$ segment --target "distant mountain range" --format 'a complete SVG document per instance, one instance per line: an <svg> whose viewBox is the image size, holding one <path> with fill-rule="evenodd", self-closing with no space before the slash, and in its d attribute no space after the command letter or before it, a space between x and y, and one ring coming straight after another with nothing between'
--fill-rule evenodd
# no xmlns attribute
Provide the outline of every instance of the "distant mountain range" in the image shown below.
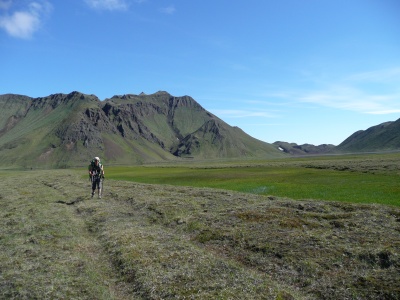
<svg viewBox="0 0 400 300"><path fill-rule="evenodd" d="M101 101L96 96L75 92L68 94L54 94L46 97L32 98L27 96L11 94L0 95L0 167L44 168L53 167L70 167L86 165L93 156L99 156L109 164L137 164L154 162L196 159L272 158L284 157L289 154L296 155L322 154L336 152L360 152L394 150L400 150L400 119L395 122L388 122L353 134L337 147L333 145L300 145L285 142L265 143L250 136L237 127L232 127L216 116L207 111L189 96L175 97L166 92L161 91L154 94L127 95L117 96Z"/></svg>
<svg viewBox="0 0 400 300"><path fill-rule="evenodd" d="M361 130L357 131L337 146L330 144L324 144L316 146L309 144L298 145L295 143L290 143L278 141L273 143L280 151L293 155L307 155L351 153L381 152L390 151L400 151L400 118L396 121L387 122L371 127L366 130Z"/></svg>
<svg viewBox="0 0 400 300"><path fill-rule="evenodd" d="M276 146L277 146L279 150L285 153L298 156L301 155L312 155L325 154L331 152L335 149L335 146L331 144L324 144L316 146L311 144L307 144L299 145L295 143L290 143L281 141L277 141L272 144Z"/></svg>

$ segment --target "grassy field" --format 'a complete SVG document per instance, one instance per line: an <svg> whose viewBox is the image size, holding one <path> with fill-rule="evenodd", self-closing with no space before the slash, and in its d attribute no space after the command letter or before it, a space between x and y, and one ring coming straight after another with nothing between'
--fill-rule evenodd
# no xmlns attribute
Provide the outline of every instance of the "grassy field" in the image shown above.
<svg viewBox="0 0 400 300"><path fill-rule="evenodd" d="M107 177L119 180L129 180L142 183L167 184L181 186L210 187L264 195L272 195L294 199L310 199L329 200L359 203L376 203L400 206L400 154L387 154L385 155L367 155L340 157L328 157L316 159L308 158L259 162L244 162L218 163L213 165L195 164L175 166L157 166L113 167L107 168Z"/></svg>
<svg viewBox="0 0 400 300"><path fill-rule="evenodd" d="M295 181L300 185L300 179L310 172L315 180L323 174L331 180L338 180L341 174L348 180L347 174L361 177L358 182L376 177L370 184L385 191L389 185L383 178L399 178L397 156L376 156L359 158L325 159L235 163L173 167L107 168L103 199L90 198L90 186L85 170L0 171L0 299L307 299L400 299L400 208L396 206L399 197L383 203L395 205L366 204L313 200L307 196L294 200L271 191L251 190L240 192L216 188L228 180L219 174L232 175L238 184L251 175L255 181L257 169L264 179L266 170L277 172L269 178L281 177L281 182ZM180 186L171 185L171 178L181 178L180 184L194 185L197 180L187 178L190 171L199 178L203 177L203 184L216 182L215 177L220 175L221 181L207 187ZM129 181L140 177L144 180L167 184L152 184ZM269 181L259 181L260 186L267 186ZM355 198L340 199L357 202ZM125 180L108 179L112 176Z"/></svg>

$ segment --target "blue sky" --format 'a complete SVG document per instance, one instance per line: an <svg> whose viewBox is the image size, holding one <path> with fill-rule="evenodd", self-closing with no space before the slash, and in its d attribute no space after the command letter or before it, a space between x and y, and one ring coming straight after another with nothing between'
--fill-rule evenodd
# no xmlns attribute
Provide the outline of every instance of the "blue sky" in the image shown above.
<svg viewBox="0 0 400 300"><path fill-rule="evenodd" d="M337 145L353 133L387 121L394 121L400 118L400 1L396 0L229 0L67 0L0 0L0 94L12 93L38 97L75 91L96 95L102 100L116 95L145 93L149 94L162 90L176 96L189 95L205 108L233 126L237 126L254 137L270 143L279 140L289 142L319 144L328 143Z"/></svg>

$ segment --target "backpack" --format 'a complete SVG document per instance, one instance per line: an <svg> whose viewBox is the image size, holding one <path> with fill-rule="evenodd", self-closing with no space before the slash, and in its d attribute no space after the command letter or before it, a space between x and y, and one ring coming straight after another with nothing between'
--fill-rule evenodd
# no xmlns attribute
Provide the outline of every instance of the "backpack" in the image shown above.
<svg viewBox="0 0 400 300"><path fill-rule="evenodd" d="M88 168L89 170L93 170L97 172L98 173L103 167L102 162L101 164L100 160L98 166L95 165L95 160L93 159L90 163L89 167Z"/></svg>

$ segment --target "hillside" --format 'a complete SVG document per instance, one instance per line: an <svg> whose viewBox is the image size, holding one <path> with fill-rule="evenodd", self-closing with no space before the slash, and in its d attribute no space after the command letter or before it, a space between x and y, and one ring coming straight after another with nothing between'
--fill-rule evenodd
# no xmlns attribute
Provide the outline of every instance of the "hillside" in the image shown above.
<svg viewBox="0 0 400 300"><path fill-rule="evenodd" d="M259 157L264 158L278 157L283 155L276 147L253 138L238 128L230 126L216 116L208 112L189 96L175 97L165 92L158 92L154 94L127 95L117 96L101 101L94 95L88 95L77 92L66 94L56 94L45 97L35 98L19 95L0 95L0 143L1 167L23 167L27 168L44 167L62 167L79 166L88 162L94 155L102 157L107 163L118 164L138 164L146 162L181 160L185 158L196 159L231 158Z"/></svg>
<svg viewBox="0 0 400 300"><path fill-rule="evenodd" d="M396 120L398 121L387 122L371 127L366 130L360 130L356 132L350 136L335 148L335 152L366 152L385 151L400 150L400 119Z"/></svg>

